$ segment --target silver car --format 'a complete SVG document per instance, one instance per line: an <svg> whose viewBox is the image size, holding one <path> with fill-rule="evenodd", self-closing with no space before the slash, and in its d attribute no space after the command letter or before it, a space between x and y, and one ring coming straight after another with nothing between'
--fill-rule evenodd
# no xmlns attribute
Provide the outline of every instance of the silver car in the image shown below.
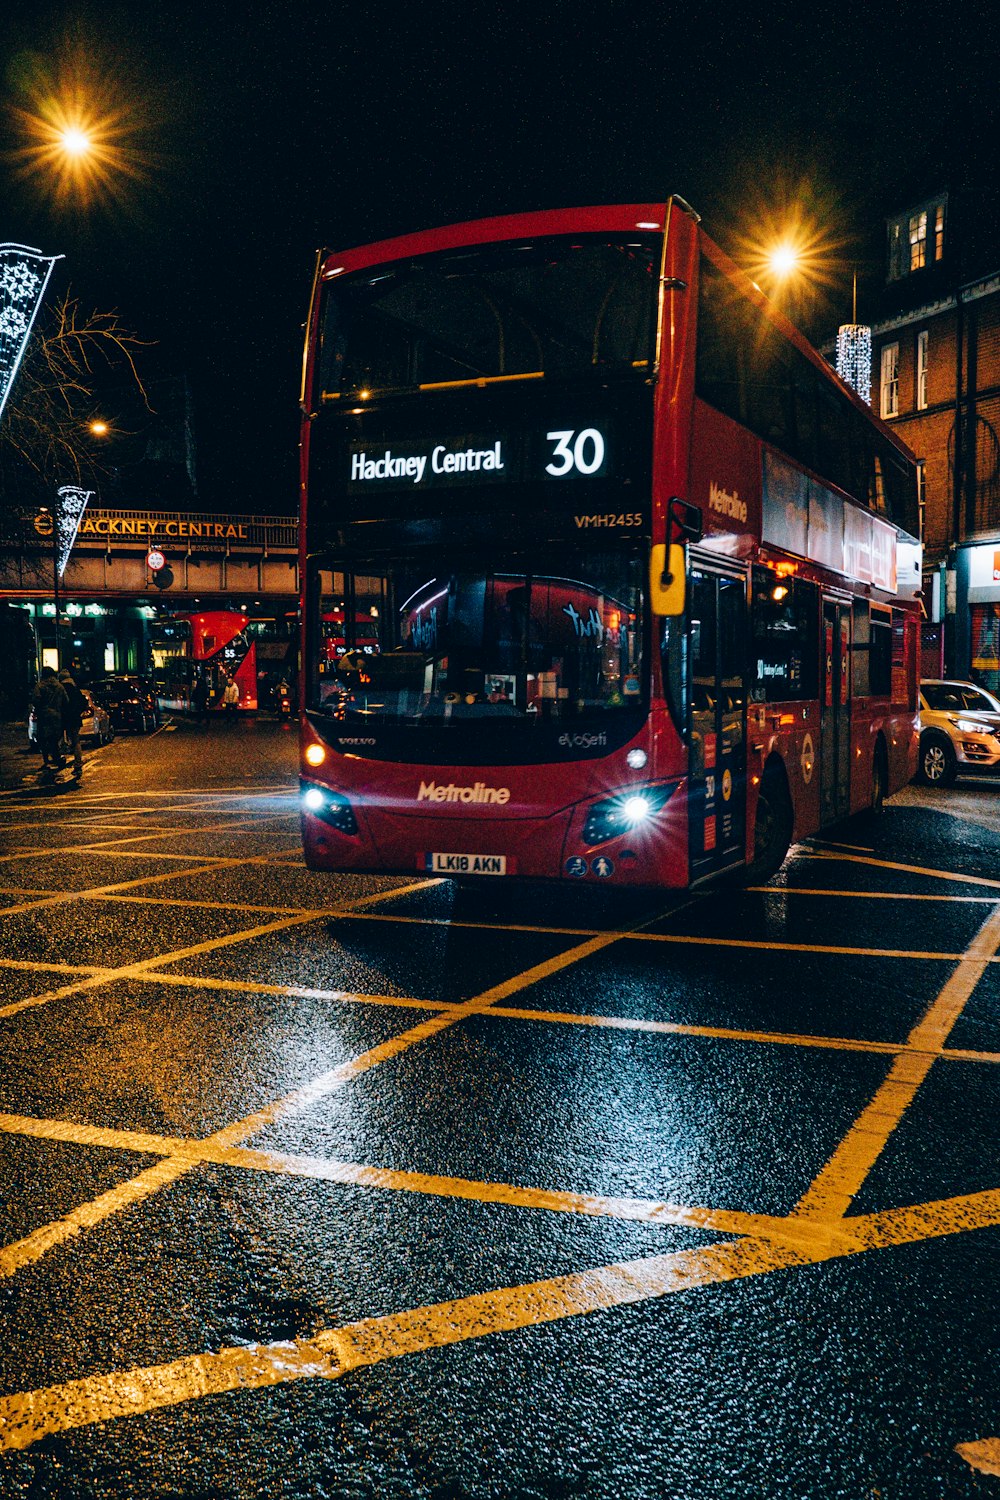
<svg viewBox="0 0 1000 1500"><path fill-rule="evenodd" d="M925 680L920 683L920 734L917 777L925 783L941 786L949 785L956 776L1000 771L1000 700L992 692L971 683L945 680Z"/></svg>
<svg viewBox="0 0 1000 1500"><path fill-rule="evenodd" d="M88 741L100 746L108 744L114 739L115 731L108 713L102 704L97 703L88 689L81 689L86 702L86 708L81 726L81 741ZM35 710L31 705L29 712L27 729L29 743L33 746L37 746L37 726Z"/></svg>

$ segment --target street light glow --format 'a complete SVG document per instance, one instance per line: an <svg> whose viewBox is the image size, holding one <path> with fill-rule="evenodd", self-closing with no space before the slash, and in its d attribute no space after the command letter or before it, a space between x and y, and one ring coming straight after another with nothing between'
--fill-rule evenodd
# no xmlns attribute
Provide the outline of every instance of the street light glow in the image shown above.
<svg viewBox="0 0 1000 1500"><path fill-rule="evenodd" d="M844 254L847 244L843 227L846 210L835 194L818 181L808 178L794 179L779 169L769 185L749 191L733 235L734 257L760 291L777 300L782 311L791 316L825 306L839 291L844 272Z"/></svg>
<svg viewBox="0 0 1000 1500"><path fill-rule="evenodd" d="M94 419L88 425L91 434L98 437L103 437L108 435L110 430L109 424L105 421L101 419Z"/></svg>
<svg viewBox="0 0 1000 1500"><path fill-rule="evenodd" d="M91 149L91 139L86 131L76 126L68 126L62 133L60 138L62 146L67 155L71 157L81 157L87 154Z"/></svg>
<svg viewBox="0 0 1000 1500"><path fill-rule="evenodd" d="M41 195L58 208L75 208L120 201L130 184L147 176L150 159L135 144L145 124L133 93L108 62L95 53L78 47L50 60L35 58L21 64L13 80L15 100L10 106L21 142L7 155L21 178L31 181Z"/></svg>
<svg viewBox="0 0 1000 1500"><path fill-rule="evenodd" d="M783 242L774 247L770 253L769 264L772 273L781 279L793 274L799 267L799 253L795 246L788 242Z"/></svg>

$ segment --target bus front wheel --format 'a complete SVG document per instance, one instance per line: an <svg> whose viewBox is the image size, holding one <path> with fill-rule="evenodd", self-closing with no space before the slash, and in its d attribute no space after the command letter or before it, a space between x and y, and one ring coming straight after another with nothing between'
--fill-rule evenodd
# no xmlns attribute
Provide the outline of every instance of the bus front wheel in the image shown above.
<svg viewBox="0 0 1000 1500"><path fill-rule="evenodd" d="M762 778L755 817L753 854L746 871L747 884L757 884L767 881L780 869L790 845L793 828L793 810L784 772L776 769L767 769Z"/></svg>

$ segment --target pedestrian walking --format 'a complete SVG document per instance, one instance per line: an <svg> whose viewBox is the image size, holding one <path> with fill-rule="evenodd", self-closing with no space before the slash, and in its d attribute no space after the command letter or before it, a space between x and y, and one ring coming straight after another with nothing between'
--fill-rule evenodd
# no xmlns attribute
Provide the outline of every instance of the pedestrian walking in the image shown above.
<svg viewBox="0 0 1000 1500"><path fill-rule="evenodd" d="M208 685L203 674L199 674L194 683L192 691L192 704L195 712L197 725L203 726L207 723L209 696Z"/></svg>
<svg viewBox="0 0 1000 1500"><path fill-rule="evenodd" d="M63 669L59 674L58 679L64 690L66 697L62 720L63 731L73 756L73 775L78 781L82 776L83 766L81 744L81 732L83 719L89 706L84 695L76 683L68 669Z"/></svg>
<svg viewBox="0 0 1000 1500"><path fill-rule="evenodd" d="M47 666L42 668L32 699L36 724L36 741L42 757L42 771L61 769L65 762L61 749L64 713L67 703L67 694L54 669Z"/></svg>
<svg viewBox="0 0 1000 1500"><path fill-rule="evenodd" d="M239 700L239 687L233 678L229 677L226 680L222 695L222 704L225 717L230 722L235 721Z"/></svg>

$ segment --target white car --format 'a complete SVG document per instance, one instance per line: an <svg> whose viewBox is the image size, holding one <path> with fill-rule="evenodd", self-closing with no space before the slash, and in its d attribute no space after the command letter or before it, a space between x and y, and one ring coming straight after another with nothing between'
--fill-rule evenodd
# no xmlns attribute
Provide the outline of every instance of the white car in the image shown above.
<svg viewBox="0 0 1000 1500"><path fill-rule="evenodd" d="M96 701L87 689L82 689L83 695L87 702L87 707L81 726L81 741L91 741L100 746L110 743L114 739L115 731L106 709ZM29 709L28 726L28 739L32 746L37 744L37 728L34 706Z"/></svg>
<svg viewBox="0 0 1000 1500"><path fill-rule="evenodd" d="M956 776L1000 771L1000 699L990 691L968 682L941 680L925 680L920 683L920 734L917 778L929 784L943 786L950 784Z"/></svg>

